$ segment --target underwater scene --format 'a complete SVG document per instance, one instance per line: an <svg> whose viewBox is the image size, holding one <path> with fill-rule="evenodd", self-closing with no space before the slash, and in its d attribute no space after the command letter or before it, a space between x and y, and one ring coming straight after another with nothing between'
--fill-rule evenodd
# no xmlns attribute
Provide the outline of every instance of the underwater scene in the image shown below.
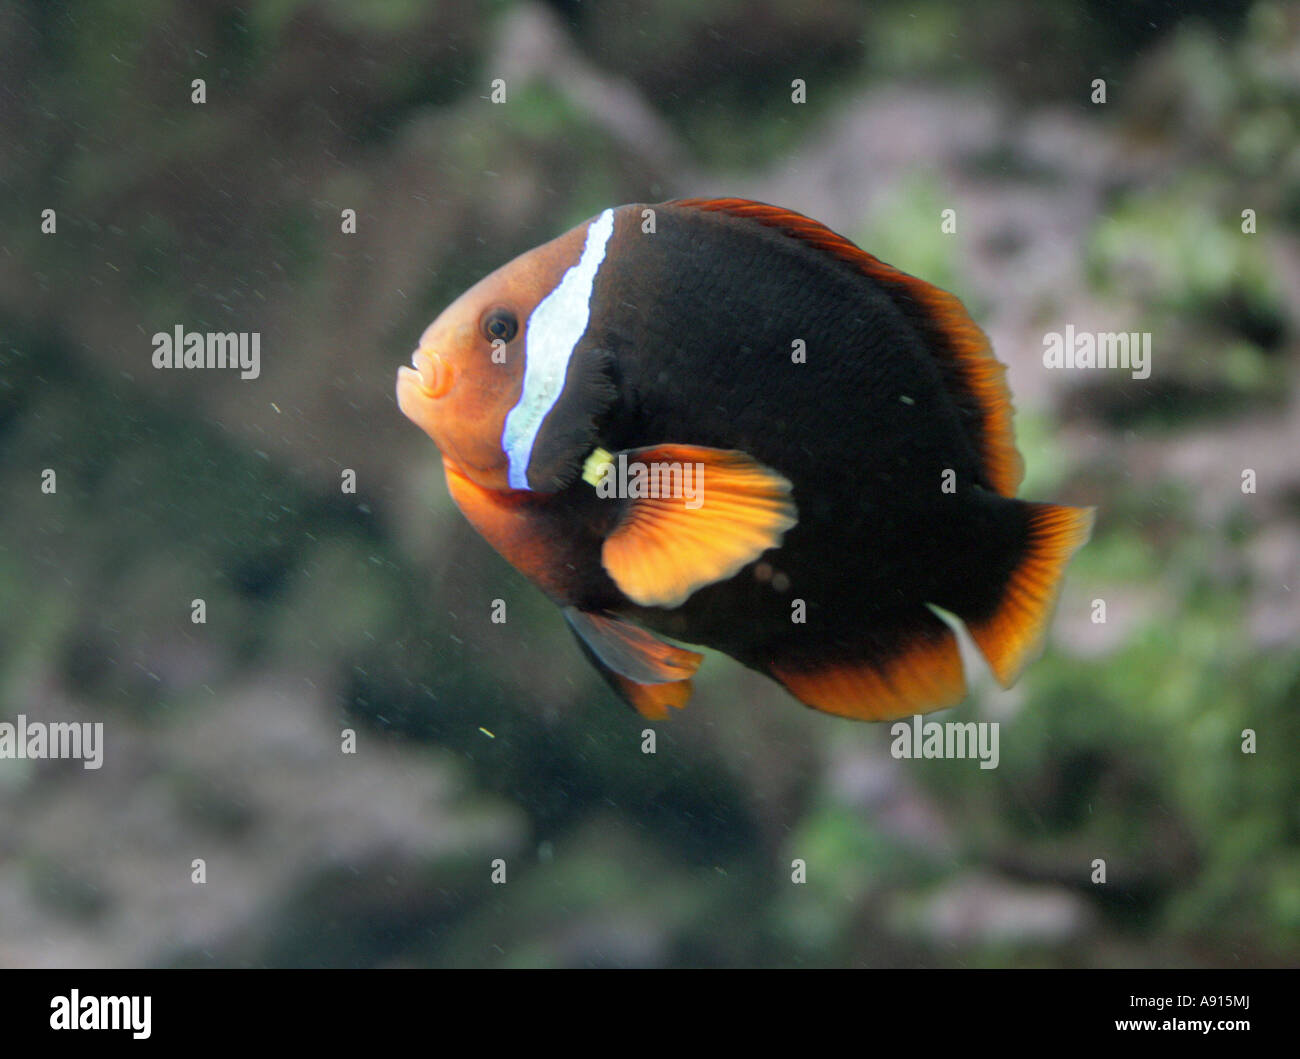
<svg viewBox="0 0 1300 1059"><path fill-rule="evenodd" d="M0 2L0 968L1277 968L1300 959L1300 5L1269 0L1014 3L680 0Z"/></svg>

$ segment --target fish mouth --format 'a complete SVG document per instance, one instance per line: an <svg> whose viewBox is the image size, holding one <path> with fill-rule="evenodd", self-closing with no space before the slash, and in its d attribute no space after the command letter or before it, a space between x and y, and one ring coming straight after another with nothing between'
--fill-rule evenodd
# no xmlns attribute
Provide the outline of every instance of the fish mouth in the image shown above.
<svg viewBox="0 0 1300 1059"><path fill-rule="evenodd" d="M452 373L450 367L436 352L419 349L412 354L412 367L403 366L399 368L399 381L406 380L419 386L423 395L430 399L437 399L445 395L451 387Z"/></svg>

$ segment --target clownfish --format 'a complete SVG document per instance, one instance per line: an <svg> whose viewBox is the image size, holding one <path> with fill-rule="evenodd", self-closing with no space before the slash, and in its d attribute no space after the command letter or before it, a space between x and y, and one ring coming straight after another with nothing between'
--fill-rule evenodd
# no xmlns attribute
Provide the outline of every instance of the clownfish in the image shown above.
<svg viewBox="0 0 1300 1059"><path fill-rule="evenodd" d="M880 261L816 221L793 211L742 199L686 199L613 208L499 268L461 295L425 331L396 384L399 409L437 443L455 504L491 545L560 605L585 654L618 693L645 716L659 719L688 700L702 655L680 644L709 646L776 680L805 705L855 719L883 720L953 705L966 694L959 645L949 621L959 618L1000 683L1009 687L1041 648L1067 562L1090 536L1094 510L1015 499L1024 469L1013 439L1011 395L987 339L955 296Z"/></svg>

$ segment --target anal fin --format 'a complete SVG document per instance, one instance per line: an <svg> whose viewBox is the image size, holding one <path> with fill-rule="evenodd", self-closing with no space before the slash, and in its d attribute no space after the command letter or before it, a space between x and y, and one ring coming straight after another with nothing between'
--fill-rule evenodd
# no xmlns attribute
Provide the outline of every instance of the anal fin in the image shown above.
<svg viewBox="0 0 1300 1059"><path fill-rule="evenodd" d="M783 645L768 667L771 674L808 707L858 720L883 721L948 707L960 701L967 691L957 639L945 623L927 611L894 623L884 622L851 640L813 641Z"/></svg>

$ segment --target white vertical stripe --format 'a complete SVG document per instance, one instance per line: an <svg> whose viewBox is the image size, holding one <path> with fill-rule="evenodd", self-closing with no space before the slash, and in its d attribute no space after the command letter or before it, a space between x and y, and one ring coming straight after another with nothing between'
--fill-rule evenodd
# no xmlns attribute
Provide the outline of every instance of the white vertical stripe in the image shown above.
<svg viewBox="0 0 1300 1059"><path fill-rule="evenodd" d="M590 300L597 272L604 259L607 245L613 231L613 210L607 209L589 226L579 262L567 270L558 285L535 308L527 322L525 340L525 373L520 399L506 416L501 442L502 450L509 459L509 482L512 488L528 489L526 473L537 434L545 417L553 407L563 389L569 363L574 350L586 331L590 316Z"/></svg>

